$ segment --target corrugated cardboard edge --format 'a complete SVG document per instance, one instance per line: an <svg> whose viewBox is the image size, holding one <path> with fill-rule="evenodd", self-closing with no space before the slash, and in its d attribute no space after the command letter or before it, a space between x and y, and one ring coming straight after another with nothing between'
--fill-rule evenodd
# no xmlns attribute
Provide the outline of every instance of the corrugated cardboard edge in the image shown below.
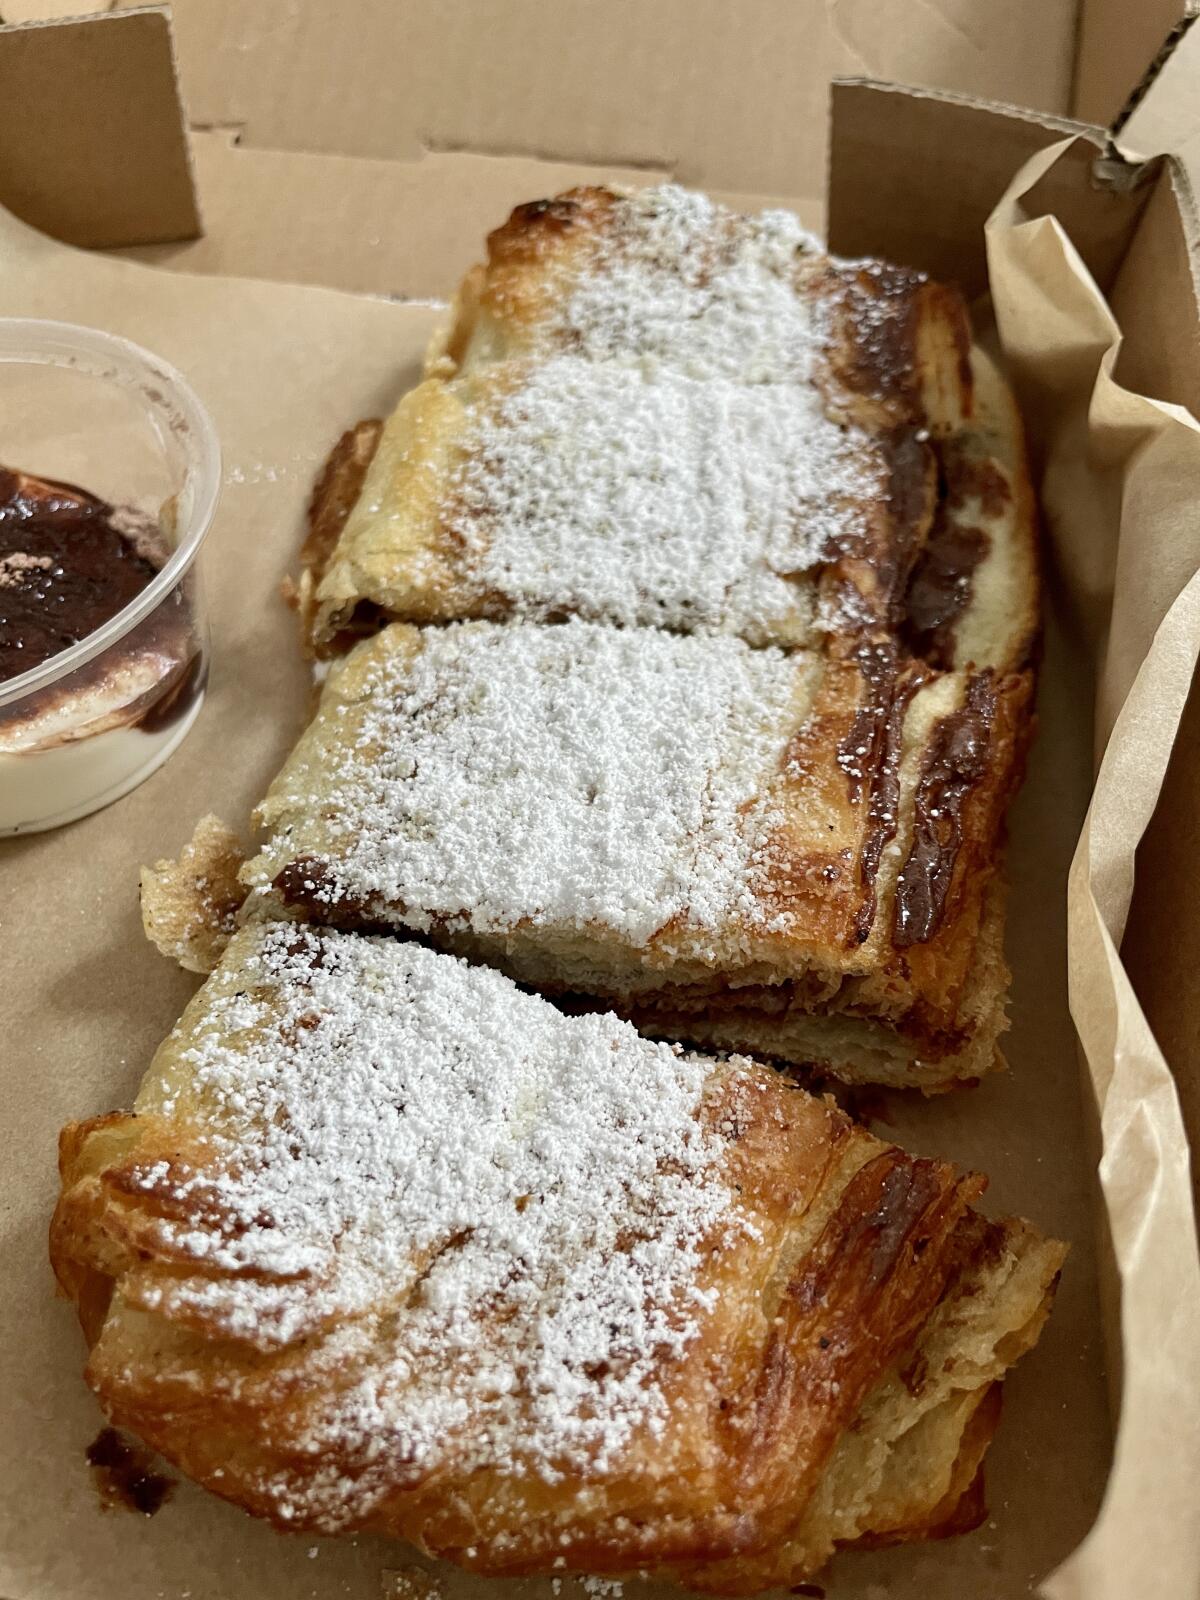
<svg viewBox="0 0 1200 1600"><path fill-rule="evenodd" d="M240 143L232 130L192 130L191 143L206 208L206 235L194 241L124 248L125 256L178 270L307 283L404 299L442 298L480 251L482 239L519 203L586 183L615 183L633 188L674 177L669 168L615 168L528 157L431 152L412 161L260 149ZM716 196L740 210L756 211L770 205L789 204L811 228L821 225L820 201L715 191Z"/></svg>
<svg viewBox="0 0 1200 1600"><path fill-rule="evenodd" d="M70 244L94 248L193 238L202 228L168 7L151 4L124 11L17 23L0 27L0 192L6 206L27 223Z"/></svg>
<svg viewBox="0 0 1200 1600"><path fill-rule="evenodd" d="M1124 104L1111 123L1111 134L1114 142L1118 141L1122 131L1159 82L1165 69L1172 60L1184 37L1196 20L1197 12L1190 11L1171 26L1140 79L1131 90Z"/></svg>
<svg viewBox="0 0 1200 1600"><path fill-rule="evenodd" d="M690 185L752 193L815 192L820 182L828 81L847 72L927 83L1060 109L1067 106L1075 42L1074 5L1036 0L927 0L918 11L901 0L666 0L643 5L585 0L506 0L482 27L477 0L398 6L391 0L304 0L175 0L173 13L191 122L200 127L241 126L245 147L410 160L427 150L542 157L600 166L668 166Z"/></svg>
<svg viewBox="0 0 1200 1600"><path fill-rule="evenodd" d="M1118 0L1081 0L1077 18L1077 41L1071 108L1075 115L1094 124L1111 125L1119 117L1134 82L1178 21L1196 8L1196 0Z"/></svg>
<svg viewBox="0 0 1200 1600"><path fill-rule="evenodd" d="M1133 161L1165 151L1175 153L1191 172L1200 171L1200 98L1195 87L1200 79L1200 31L1195 13L1174 27L1114 126L1114 144Z"/></svg>
<svg viewBox="0 0 1200 1600"><path fill-rule="evenodd" d="M1021 166L1049 143L1071 136L1090 142L1098 155L1105 146L1103 130L1073 121L952 93L914 89L870 78L837 79L832 92L827 234L830 250L843 256L883 255L957 283L972 297L987 290L984 227L993 208ZM1089 245L1090 266L1103 279L1109 278L1129 231L1125 215L1109 249L1100 237ZM1063 207L1078 206L1076 184L1059 183L1056 196ZM930 193L940 196L936 209L927 202ZM1077 161L1088 161L1081 145Z"/></svg>
<svg viewBox="0 0 1200 1600"><path fill-rule="evenodd" d="M425 156L672 172L685 182L741 198L821 191L827 77L838 71L875 72L1057 106L1067 104L1076 42L1069 1L1017 0L1000 9L979 0L936 0L914 20L901 0L761 0L737 15L720 0L655 0L653 7L606 7L583 0L512 0L490 27L480 28L472 0L398 9L386 0L345 0L335 8L309 0L174 0L172 22L192 131L227 135L228 156L200 168L214 185L212 245L168 264L393 294L398 276L385 251L398 226L373 227L389 188L377 168L393 163L417 167ZM94 10L92 40L132 9L121 0L82 4L78 0L9 0L29 19ZM0 200L45 231L74 243L97 244L96 199L84 188L89 233L70 222L56 226L6 193L0 164ZM122 213L118 232L124 244L185 237L189 231L154 214L139 229ZM320 232L331 193L339 221L352 225L342 256L362 255L348 272ZM292 249L272 255L260 194L272 183L266 168L286 179L270 206ZM664 91L664 61L683 67L686 93ZM89 143L96 168L114 143L101 125ZM334 190L330 162L340 162L341 191Z"/></svg>

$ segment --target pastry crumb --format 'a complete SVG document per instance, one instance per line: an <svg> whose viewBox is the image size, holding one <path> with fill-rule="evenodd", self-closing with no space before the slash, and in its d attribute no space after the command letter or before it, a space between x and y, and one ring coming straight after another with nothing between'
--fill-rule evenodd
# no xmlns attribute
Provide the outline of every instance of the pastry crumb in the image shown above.
<svg viewBox="0 0 1200 1600"><path fill-rule="evenodd" d="M191 839L176 859L165 858L141 870L140 885L143 928L148 939L165 955L190 972L209 973L214 969L237 925L237 917L246 893L237 876L246 857L236 833L211 813L200 820Z"/></svg>
<svg viewBox="0 0 1200 1600"><path fill-rule="evenodd" d="M440 1600L444 1592L440 1579L434 1574L416 1565L397 1569L386 1569L381 1572L382 1600Z"/></svg>

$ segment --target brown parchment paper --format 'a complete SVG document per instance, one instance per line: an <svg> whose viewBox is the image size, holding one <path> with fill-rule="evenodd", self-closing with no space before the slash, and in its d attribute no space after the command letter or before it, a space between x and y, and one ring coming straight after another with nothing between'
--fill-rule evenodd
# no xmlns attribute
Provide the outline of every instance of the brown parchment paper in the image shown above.
<svg viewBox="0 0 1200 1600"><path fill-rule="evenodd" d="M1055 564L1096 664L1095 740L1099 771L1068 881L1068 991L1099 1119L1099 1178L1112 1257L1120 1351L1115 1456L1101 1515L1082 1547L1044 1585L1053 1600L1128 1600L1132 1595L1191 1600L1200 1592L1200 1277L1187 1141L1173 1077L1149 1030L1117 953L1132 893L1135 850L1154 810L1200 648L1200 427L1183 409L1132 393L1113 379L1121 335L1112 314L1055 219L1027 215L1022 203L1070 144L1044 151L1019 173L988 225L989 275L999 334L1030 425L1046 449L1042 502Z"/></svg>
<svg viewBox="0 0 1200 1600"><path fill-rule="evenodd" d="M387 1600L402 1569L427 1568L447 1600L490 1600L507 1587L535 1600L555 1600L549 1583L487 1584L420 1560L404 1547L373 1539L314 1540L282 1536L185 1484L153 1520L102 1512L82 1453L103 1420L79 1375L85 1352L70 1309L53 1298L44 1234L55 1192L54 1139L61 1122L129 1102L146 1061L194 986L141 939L135 890L139 864L177 851L204 810L241 825L302 723L309 679L275 586L292 559L313 474L322 455L348 422L387 409L413 380L432 311L319 290L188 275L83 255L39 237L0 213L0 312L86 320L137 339L180 366L214 413L225 454L225 491L205 564L214 635L213 692L194 730L175 758L138 791L104 812L57 833L0 845L0 1078L7 1135L0 1198L0 1598L9 1600ZM831 1600L1008 1600L1027 1595L1081 1543L1100 1511L1112 1457L1094 1233L1094 1183L1068 1004L1067 875L1092 792L1093 660L1081 631L1066 624L1050 610L1039 708L1041 733L1011 825L1009 949L1014 975L1008 1073L930 1104L890 1096L877 1126L884 1135L991 1173L990 1208L1027 1214L1072 1245L1056 1309L1036 1352L1022 1363L1006 1387L1005 1416L988 1464L990 1519L974 1534L943 1543L839 1557L821 1580ZM1112 1543L1140 1538L1127 1487L1104 1510L1092 1565L1069 1567L1058 1596L1175 1596L1182 1588L1103 1586ZM1072 959L1097 994L1095 1060L1113 1060L1118 998L1105 947L1088 952L1085 927L1073 933ZM1045 305L1047 281L1021 254L1019 229L996 271L1004 305ZM1143 1264L1150 1282L1129 1285L1158 1315L1181 1283L1158 1257ZM1054 514L1056 557L1069 583L1077 524ZM1160 1434L1142 1443L1138 1460L1166 1481ZM1162 1422L1166 1375L1183 1371L1175 1358L1163 1363L1155 1397ZM1135 1171L1127 1204L1135 1230L1142 1177ZM1125 1468L1123 1430L1115 1485L1136 1481ZM1184 1536L1156 1525L1156 1537L1182 1547ZM1164 759L1169 732L1143 760Z"/></svg>

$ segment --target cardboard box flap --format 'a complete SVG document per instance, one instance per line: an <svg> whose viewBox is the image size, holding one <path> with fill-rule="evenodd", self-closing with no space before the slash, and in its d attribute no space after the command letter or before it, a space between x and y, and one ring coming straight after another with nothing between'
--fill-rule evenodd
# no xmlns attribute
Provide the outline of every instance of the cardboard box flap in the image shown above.
<svg viewBox="0 0 1200 1600"><path fill-rule="evenodd" d="M190 136L199 189L205 198L205 234L197 240L137 247L123 252L141 260L188 271L296 281L404 299L444 299L470 263L481 255L485 235L519 203L586 183L610 182L629 187L659 182L671 175L663 168L598 166L526 157L433 153L416 162L255 149L238 143L232 130L199 131ZM818 231L824 223L821 198L780 197L716 190L717 197L741 211L782 203L797 211L806 225Z"/></svg>
<svg viewBox="0 0 1200 1600"><path fill-rule="evenodd" d="M1191 188L1180 162L1168 162L1167 182L1159 185L1111 289L1110 303L1124 335L1115 375L1127 386L1183 406L1200 418L1200 327L1195 309L1200 292L1200 225ZM1181 312L1190 305L1193 315L1185 319Z"/></svg>
<svg viewBox="0 0 1200 1600"><path fill-rule="evenodd" d="M194 131L191 140L199 187L205 198L205 234L195 241L139 247L138 259L195 272L298 280L360 293L383 294L402 299L443 298L480 251L483 237L513 207L534 195L557 192L598 178L595 167L525 158L432 154L418 163L256 149L238 144L232 130ZM623 184L651 183L663 174L649 168L613 168L603 174Z"/></svg>
<svg viewBox="0 0 1200 1600"><path fill-rule="evenodd" d="M516 0L482 10L475 0L443 0L436 6L385 0L342 0L335 6L289 0L175 0L173 11L185 98L193 127L238 127L245 145L257 148L414 160L427 151L530 156L609 166L666 165L688 184L768 194L818 193L823 175L828 81L846 72L944 85L1057 110L1068 104L1074 39L1074 5L1057 0L1009 0L1003 7L972 0L929 0L917 20L905 0L803 0L631 0Z"/></svg>
<svg viewBox="0 0 1200 1600"><path fill-rule="evenodd" d="M1114 129L1114 141L1125 154L1134 157L1169 152L1179 155L1194 172L1200 165L1200 102L1195 91L1200 68L1200 28L1194 27L1195 13L1178 23L1163 40L1141 83L1137 86Z"/></svg>
<svg viewBox="0 0 1200 1600"><path fill-rule="evenodd" d="M402 258L427 255L406 235L394 264L398 207L413 201L423 229L433 213L429 195L478 189L479 164L505 160L540 193L587 175L670 174L746 202L816 203L824 171L826 83L845 72L955 88L1058 112L1070 106L1107 121L1188 0L1146 0L1130 17L1117 0L1085 0L1078 21L1066 0L1016 0L1001 8L970 0L931 0L916 27L903 1L750 0L734 9L717 0L654 0L654 4L514 1L486 27L470 0L430 7L379 0L347 0L335 7L282 0L176 0L171 10L189 122L208 139L201 170L213 199L212 248L166 258L191 270L243 272L404 295L431 293L429 278L406 270ZM0 0L0 15L29 28L0 31L0 142L0 200L38 228L87 247L194 240L200 228L164 9L114 0ZM329 195L341 231L355 246L330 249ZM914 223L905 255L915 260L926 230ZM495 219L464 210L474 234ZM1146 133L1147 151L1170 148L1173 141ZM63 11L98 13L34 25Z"/></svg>
<svg viewBox="0 0 1200 1600"><path fill-rule="evenodd" d="M61 19L66 17L75 18L112 11L116 0L71 0L67 5L61 0L4 0L0 10L0 22L7 24L17 24Z"/></svg>
<svg viewBox="0 0 1200 1600"><path fill-rule="evenodd" d="M983 224L1018 169L1041 148L1067 135L1078 136L1068 159L1048 172L1037 197L1045 212L1057 214L1103 289L1111 286L1150 190L1133 171L1122 172L1118 182L1104 166L1105 138L1101 129L1061 118L1037 115L948 94L914 91L861 79L833 85L828 234L831 249L842 255L882 255L958 282L972 297L987 288Z"/></svg>
<svg viewBox="0 0 1200 1600"><path fill-rule="evenodd" d="M1133 88L1175 25L1196 6L1196 0L1109 0L1080 0L1076 68L1071 110L1079 118L1108 127L1118 119Z"/></svg>
<svg viewBox="0 0 1200 1600"><path fill-rule="evenodd" d="M563 1L515 0L485 27L470 0L449 0L437 7L350 0L333 7L290 0L176 0L170 11L190 125L197 135L201 191L209 201L209 238L201 245L157 251L154 259L191 270L247 274L407 296L444 293L469 258L442 218L454 215L473 240L500 218L474 201L495 186L484 169L506 162L513 195L551 192L587 178L651 179L666 173L749 207L783 201L815 224L825 169L827 82L839 73L943 85L1058 111L1068 105L1075 57L1075 6L1062 0L1019 0L1000 8L975 0L930 0L916 27L903 1L753 0L731 9L719 0ZM124 246L194 239L199 226L161 11L101 0L0 0L5 16L34 18L70 8L110 13L31 30L25 44L0 30L0 85L35 55L46 92L0 150L0 199L35 226L74 243ZM62 119L63 83L83 78L88 116ZM124 31L131 17L157 17L137 56ZM915 222L904 255L919 260L927 228ZM977 126L989 113L981 107L963 117ZM1029 151L1016 140L1011 171ZM1050 115L1029 129L1064 127ZM982 222L992 194L970 211Z"/></svg>
<svg viewBox="0 0 1200 1600"><path fill-rule="evenodd" d="M167 8L159 6L94 17L17 24L0 28L0 194L5 205L27 223L66 242L87 247L104 247L194 237L201 227L175 70Z"/></svg>

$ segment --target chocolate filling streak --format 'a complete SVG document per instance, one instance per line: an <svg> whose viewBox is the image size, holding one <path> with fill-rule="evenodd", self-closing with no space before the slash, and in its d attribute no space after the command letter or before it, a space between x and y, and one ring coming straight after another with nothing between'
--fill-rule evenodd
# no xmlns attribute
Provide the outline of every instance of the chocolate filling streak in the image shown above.
<svg viewBox="0 0 1200 1600"><path fill-rule="evenodd" d="M837 763L847 778L851 801L858 804L866 789L866 826L859 856L859 878L865 897L855 917L852 944L862 944L869 937L877 907L875 883L883 851L896 834L900 788L899 777L904 723L912 697L929 677L918 664L901 661L897 644L888 639L867 641L854 654L868 691L837 751Z"/></svg>
<svg viewBox="0 0 1200 1600"><path fill-rule="evenodd" d="M955 625L971 601L973 573L988 555L991 541L982 528L955 525L940 516L921 561L913 574L905 604L904 630L915 652L939 669L948 670L954 667L956 651Z"/></svg>
<svg viewBox="0 0 1200 1600"><path fill-rule="evenodd" d="M158 1459L139 1444L125 1437L114 1428L105 1427L85 1451L87 1463L93 1468L102 1503L105 1508L121 1507L149 1517L154 1515L174 1491L176 1480L155 1470Z"/></svg>
<svg viewBox="0 0 1200 1600"><path fill-rule="evenodd" d="M880 440L887 462L887 495L882 505L866 505L850 527L832 536L824 547L819 575L822 610L840 632L888 628L901 607L910 575L924 546L936 513L938 482L936 459L929 443L913 428L897 427Z"/></svg>
<svg viewBox="0 0 1200 1600"><path fill-rule="evenodd" d="M314 857L300 856L286 864L272 880L272 886L287 906L303 909L318 923L334 928L367 933L385 933L404 938L407 930L394 926L367 902L344 893L339 886L336 874L328 864Z"/></svg>
<svg viewBox="0 0 1200 1600"><path fill-rule="evenodd" d="M939 722L931 740L914 798L913 838L909 855L898 877L893 916L893 942L900 949L929 941L941 924L963 834L963 815L966 799L985 773L997 703L991 670L970 677L962 707Z"/></svg>
<svg viewBox="0 0 1200 1600"><path fill-rule="evenodd" d="M899 617L901 631L909 647L935 667L948 671L956 665L956 624L972 602L974 573L990 553L992 541L985 529L963 520L962 513L969 500L977 502L979 515L987 520L1002 517L1012 502L1011 486L993 461L971 455L953 440L938 446L939 489L936 513L928 541L911 573Z"/></svg>
<svg viewBox="0 0 1200 1600"><path fill-rule="evenodd" d="M777 983L695 987L669 986L631 998L608 996L603 1003L637 1025L651 1025L665 1017L683 1037L689 1016L708 1021L729 1017L781 1022L791 1017L806 1018L825 1016L862 1019L916 1045L923 1060L931 1063L958 1054L973 1039L974 1023L957 1021L957 1015L918 999L903 1010L881 1012L877 998L861 1001L861 979L853 975L836 978L810 974ZM566 992L551 996L561 1005L565 994L571 1000L581 999ZM767 1048L761 1045L746 1053L763 1054ZM539 991L550 992L539 982ZM699 1048L711 1048L700 1041Z"/></svg>
<svg viewBox="0 0 1200 1600"><path fill-rule="evenodd" d="M918 1041L923 1058L936 1061L960 1051L969 1040L973 1027L962 1024L954 1013L934 1009L919 1000L902 1011L881 1017L876 998L864 1003L856 998L861 981L855 976L808 972L778 983L740 983L715 973L708 982L699 985L667 984L631 997L619 991L583 993L539 979L535 984L517 983L549 997L566 1012L614 1009L637 1026L666 1015L674 1022L691 1015L709 1018L748 1010L762 1018L782 1019L790 1015L859 1016L894 1029L900 1035ZM344 931L387 936L436 948L445 948L445 932L453 919L432 919L427 935L397 925L383 914L386 907L342 892L334 869L315 857L300 857L284 865L271 884L286 906L304 911L316 923Z"/></svg>
<svg viewBox="0 0 1200 1600"><path fill-rule="evenodd" d="M918 424L924 422L916 333L922 292L940 301L952 330L958 382L964 395L972 394L973 382L970 361L971 333L958 293L932 281L917 271L880 262L860 263L830 263L821 286L829 295L837 322L845 329L845 344L837 363L837 375L850 389L888 407L894 417Z"/></svg>

